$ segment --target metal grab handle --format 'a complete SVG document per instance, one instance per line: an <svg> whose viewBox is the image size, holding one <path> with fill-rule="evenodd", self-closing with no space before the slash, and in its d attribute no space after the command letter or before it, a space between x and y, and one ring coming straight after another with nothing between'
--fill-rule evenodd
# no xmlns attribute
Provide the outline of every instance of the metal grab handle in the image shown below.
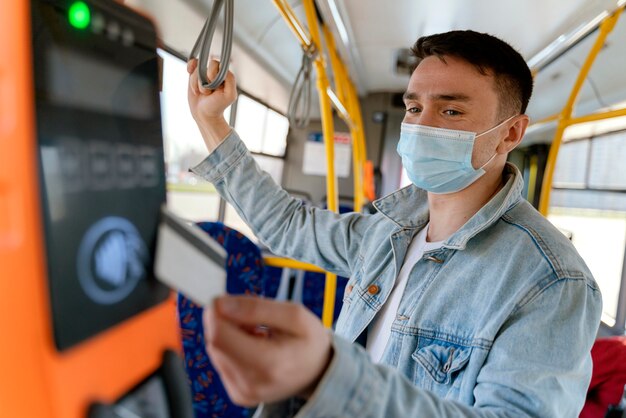
<svg viewBox="0 0 626 418"><path fill-rule="evenodd" d="M210 16L208 17L192 50L189 59L198 57L199 61L199 77L203 88L214 90L218 88L224 80L228 71L232 45L233 20L234 10L234 0L215 0ZM224 2L225 2L224 19L224 30L219 72L214 80L210 82L207 78L208 62L210 55L210 51L212 38L217 26L217 19Z"/></svg>
<svg viewBox="0 0 626 418"><path fill-rule="evenodd" d="M303 128L308 125L310 117L310 110L312 83L311 73L315 53L310 53L306 51L303 54L301 67L296 77L290 96L288 107L288 118L291 125L298 128ZM300 117L297 115L299 110L302 112Z"/></svg>

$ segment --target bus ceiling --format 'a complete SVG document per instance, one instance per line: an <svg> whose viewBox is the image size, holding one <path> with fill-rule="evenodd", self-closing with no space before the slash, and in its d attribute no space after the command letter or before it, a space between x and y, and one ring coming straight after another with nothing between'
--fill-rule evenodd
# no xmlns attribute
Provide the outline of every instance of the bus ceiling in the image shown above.
<svg viewBox="0 0 626 418"><path fill-rule="evenodd" d="M603 17L617 9L624 0L520 2L502 2L491 0L472 4L445 0L436 3L422 2L381 2L374 0L317 0L316 4L320 14L334 35L338 52L345 62L360 96L378 92L402 92L408 79L408 74L398 74L394 69L398 54L410 47L418 36L459 28L476 30L495 34L517 47L537 74L535 94L528 111L534 122L559 112L595 37L589 35L594 33ZM290 90L301 64L302 48L277 11L272 1L238 0L234 2L235 15L232 66L240 81L247 85L245 89L281 110L287 110ZM155 16L161 27L162 36L166 44L187 55L214 2L205 0L184 0L180 2L155 2L144 0L126 0L127 4L140 8ZM578 111L588 113L626 99L626 91L617 90L608 74L615 74L614 69L626 67L626 56L616 51L619 42L613 40L626 38L626 24L615 27L581 92ZM291 1L291 5L299 21L305 21L302 1ZM319 118L314 105L312 118ZM221 37L219 32L215 37L217 43ZM542 12L536 13L540 3ZM274 80L268 85L267 78Z"/></svg>

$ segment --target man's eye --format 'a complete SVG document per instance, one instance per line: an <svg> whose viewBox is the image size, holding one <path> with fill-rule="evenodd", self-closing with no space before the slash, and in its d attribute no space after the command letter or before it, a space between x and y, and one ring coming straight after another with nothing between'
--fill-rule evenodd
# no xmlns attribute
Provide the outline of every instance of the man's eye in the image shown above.
<svg viewBox="0 0 626 418"><path fill-rule="evenodd" d="M421 110L419 108L415 107L412 107L405 110L408 112L411 113L419 113Z"/></svg>
<svg viewBox="0 0 626 418"><path fill-rule="evenodd" d="M458 111L453 109L448 109L444 111L445 114L451 116L456 116L461 115L461 112Z"/></svg>

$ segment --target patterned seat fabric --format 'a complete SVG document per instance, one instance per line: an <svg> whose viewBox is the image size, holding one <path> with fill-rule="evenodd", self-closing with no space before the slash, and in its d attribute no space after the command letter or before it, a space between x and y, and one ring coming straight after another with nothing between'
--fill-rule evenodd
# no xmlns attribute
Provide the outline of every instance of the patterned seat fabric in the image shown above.
<svg viewBox="0 0 626 418"><path fill-rule="evenodd" d="M307 272L304 276L304 288L302 296L303 304L321 319L323 310L325 283L325 276L323 273ZM342 306L344 291L348 281L348 278L337 276L337 283L334 310L334 314L333 323L337 320Z"/></svg>
<svg viewBox="0 0 626 418"><path fill-rule="evenodd" d="M319 318L322 318L325 282L325 273L305 272L303 280L302 303ZM264 296L271 298L275 298L278 292L282 275L282 269L275 267L266 267L264 269ZM338 276L334 312L334 322L338 318L342 305L344 290L347 284L348 279L344 277Z"/></svg>
<svg viewBox="0 0 626 418"><path fill-rule="evenodd" d="M242 408L233 404L229 398L206 352L204 341L204 331L202 321L202 309L179 293L178 302L178 309L185 363L191 389L193 401L193 406L196 418L241 417L249 417L253 415L253 410ZM223 246L228 253L227 270L227 289L229 294L261 294L263 289L263 265L260 252L256 245L242 234L220 223L204 222L197 225Z"/></svg>

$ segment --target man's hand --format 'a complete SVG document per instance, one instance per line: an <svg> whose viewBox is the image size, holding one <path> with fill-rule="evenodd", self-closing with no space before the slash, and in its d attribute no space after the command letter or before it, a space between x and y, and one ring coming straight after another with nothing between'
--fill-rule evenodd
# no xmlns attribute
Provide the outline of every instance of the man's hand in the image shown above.
<svg viewBox="0 0 626 418"><path fill-rule="evenodd" d="M234 102L237 97L236 84L234 75L229 71L223 83L215 90L203 89L197 71L198 63L197 59L193 59L188 62L187 69L189 74L188 99L191 112L199 128L209 152L213 151L225 138L231 130L229 125L223 116L225 109ZM219 70L219 62L215 60L211 60L207 70L207 77L209 81L216 77Z"/></svg>
<svg viewBox="0 0 626 418"><path fill-rule="evenodd" d="M260 403L279 401L295 395L307 398L311 395L327 368L332 357L331 336L316 317L301 305L251 297L236 297L228 296L217 299L213 307L205 309L204 322L207 351L220 376L229 395L234 402L243 406L254 406Z"/></svg>

